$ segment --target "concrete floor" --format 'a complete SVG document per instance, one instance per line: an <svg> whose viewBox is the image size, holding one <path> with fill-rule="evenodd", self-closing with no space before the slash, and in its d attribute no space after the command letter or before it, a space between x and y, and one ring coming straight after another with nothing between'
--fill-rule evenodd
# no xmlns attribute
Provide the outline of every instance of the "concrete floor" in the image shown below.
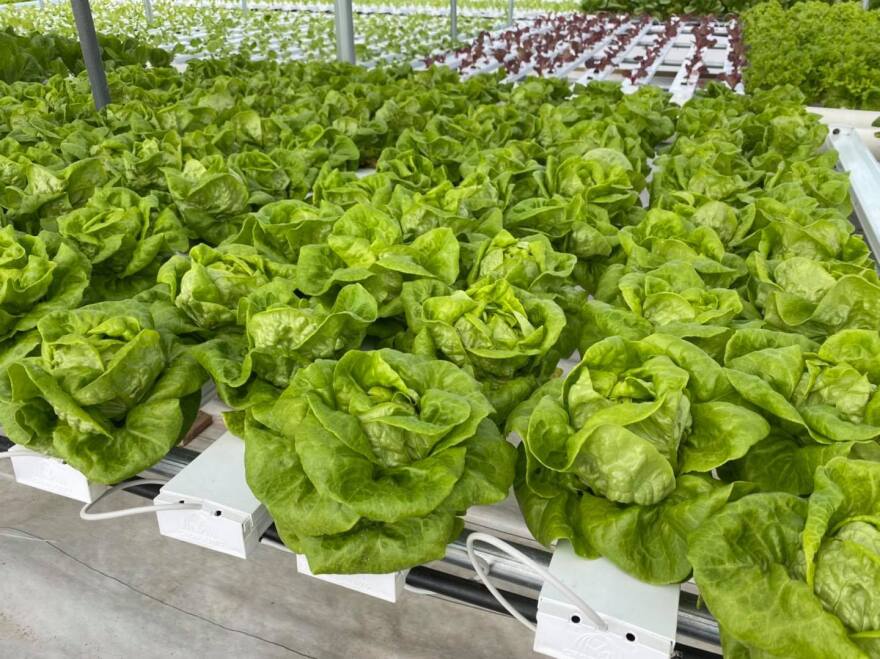
<svg viewBox="0 0 880 659"><path fill-rule="evenodd" d="M0 475L0 655L5 659L31 658L190 658L328 658L365 659L461 657L465 659L539 657L531 651L532 635L512 619L459 604L407 592L398 604L387 603L297 574L293 555L262 546L246 561L159 536L155 518L148 515L88 523L78 518L79 503L17 484ZM135 503L144 501L131 495L119 494Z"/></svg>

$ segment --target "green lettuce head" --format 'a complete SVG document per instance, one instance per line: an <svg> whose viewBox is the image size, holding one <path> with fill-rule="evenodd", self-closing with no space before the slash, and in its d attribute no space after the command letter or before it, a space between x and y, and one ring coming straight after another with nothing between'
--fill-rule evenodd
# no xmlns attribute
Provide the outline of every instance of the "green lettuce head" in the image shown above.
<svg viewBox="0 0 880 659"><path fill-rule="evenodd" d="M587 203L598 206L607 211L614 224L626 224L629 211L638 205L639 194L645 186L644 177L620 151L609 148L595 148L582 155L568 157L558 162L555 157L548 158L546 173L548 191L567 197L580 197Z"/></svg>
<svg viewBox="0 0 880 659"><path fill-rule="evenodd" d="M652 209L638 225L622 229L619 236L621 247L626 257L627 271L644 271L655 270L673 261L689 263L709 288L732 288L747 275L747 268L743 259L728 251L720 233L710 224L697 224L671 211ZM611 267L623 268L623 264Z"/></svg>
<svg viewBox="0 0 880 659"><path fill-rule="evenodd" d="M802 336L767 330L743 329L734 334L726 346L724 361L728 380L741 397L770 417L776 419L779 427L789 433L808 436L817 443L826 444L837 442L868 442L880 438L880 395L877 385L880 380L876 350L880 347L880 334L871 330L844 330L833 335L819 346Z"/></svg>
<svg viewBox="0 0 880 659"><path fill-rule="evenodd" d="M561 307L550 299L518 289L504 279L480 281L466 291L450 291L436 280L421 280L405 284L403 296L409 333L403 341L410 345L414 353L447 359L466 370L483 383L485 393L495 408L497 419L504 419L511 410L555 370L558 361L572 352L573 347L563 335L566 328L566 317Z"/></svg>
<svg viewBox="0 0 880 659"><path fill-rule="evenodd" d="M814 470L837 456L873 458L880 452L877 441L880 436L880 335L877 331L852 329L838 332L818 345L801 335L761 330L742 330L733 335L726 348L727 378L740 396L774 422L774 432L750 450L748 454L724 467L721 473L725 478L747 480L768 491L779 491L802 495L812 492Z"/></svg>
<svg viewBox="0 0 880 659"><path fill-rule="evenodd" d="M470 270L467 274L467 284L472 285L482 279L504 279L516 287L534 292L543 292L552 293L572 284L571 276L577 261L576 255L555 251L547 235L537 234L517 238L504 229L491 238L483 239L478 244Z"/></svg>
<svg viewBox="0 0 880 659"><path fill-rule="evenodd" d="M636 339L658 332L680 336L694 342L713 356L720 356L725 343L733 331L729 326L743 314L743 303L738 293L727 288L709 288L690 262L673 260L652 270L645 271L615 266L608 268L600 279L593 298L583 304L583 323L580 346L583 351L602 338L614 336Z"/></svg>
<svg viewBox="0 0 880 659"><path fill-rule="evenodd" d="M93 481L109 484L122 481L157 463L189 430L200 405L204 371L167 330L157 324L148 306L134 301L97 303L71 311L56 311L39 320L40 354L10 364L0 374L0 421L11 440L39 452L60 457Z"/></svg>
<svg viewBox="0 0 880 659"><path fill-rule="evenodd" d="M401 227L397 220L376 207L362 203L350 207L334 224L324 243L308 245L301 248L297 265L297 288L307 295L320 296L351 283L362 283L380 303L380 316L384 318L403 314L400 297L404 281L421 278L430 278L449 285L457 280L459 272L459 242L450 228L436 228L421 234L409 243L404 243Z"/></svg>
<svg viewBox="0 0 880 659"><path fill-rule="evenodd" d="M385 349L371 352L349 351L338 361L319 360L296 373L289 386L273 406L256 406L248 412L242 427L246 442L246 474L251 489L267 506L286 545L307 557L311 570L317 573L386 573L442 558L447 544L459 534L463 525L459 516L470 506L494 503L505 498L513 478L514 451L488 418L491 408L475 380L451 363Z"/></svg>
<svg viewBox="0 0 880 659"><path fill-rule="evenodd" d="M275 280L284 280L291 295L295 287L295 266L267 258L250 245L227 244L216 248L201 243L192 248L188 255L176 255L164 264L158 274L157 281L168 286L172 301L198 326L207 330L216 330L244 323L239 318L239 301Z"/></svg>
<svg viewBox="0 0 880 659"><path fill-rule="evenodd" d="M45 231L34 237L17 231L11 226L0 228L0 275L4 284L0 288L0 341L7 341L16 335L34 329L40 318L51 312L78 306L89 281L90 267L88 260L74 247L55 233Z"/></svg>
<svg viewBox="0 0 880 659"><path fill-rule="evenodd" d="M873 266L865 267L845 262L828 261L824 262L801 256L794 256L780 260L768 260L756 251L747 258L752 279L749 288L753 303L761 312L767 325L786 331L802 333L818 341L841 329L874 329L880 326L880 281Z"/></svg>
<svg viewBox="0 0 880 659"><path fill-rule="evenodd" d="M744 657L796 657L803 659L880 657L880 463L836 458L816 470L813 494L806 500L784 493L754 494L726 506L692 535L688 554L701 595L721 626L725 655Z"/></svg>
<svg viewBox="0 0 880 659"><path fill-rule="evenodd" d="M203 162L195 159L187 160L182 170L164 168L167 186L188 231L191 235L208 243L215 245L240 231L243 220L249 209L250 194L247 183L239 173L227 167L222 158L209 156Z"/></svg>
<svg viewBox="0 0 880 659"><path fill-rule="evenodd" d="M590 271L592 267L599 267L613 252L618 243L619 229L611 223L608 211L600 205L586 202L582 196L568 197L553 195L548 197L538 196L524 199L505 210L503 218L504 228L517 237L525 238L535 234L547 236L556 250L577 256L578 262L573 274L576 281L586 288L591 289L594 277Z"/></svg>
<svg viewBox="0 0 880 659"><path fill-rule="evenodd" d="M711 470L743 455L769 432L769 424L759 415L736 403L718 400L720 392L729 391L720 366L694 345L671 335L652 335L638 342L612 336L587 348L581 361L564 380L552 379L511 414L507 428L522 438L516 492L527 523L534 536L545 545L562 538L570 540L578 553L591 558L602 554L642 580L659 584L686 580L691 569L686 559L687 535L729 498L739 496L744 488L711 479Z"/></svg>
<svg viewBox="0 0 880 659"><path fill-rule="evenodd" d="M362 285L354 284L342 288L335 297L300 298L295 295L287 280L278 279L242 299L239 308L239 317L245 328L244 334L224 334L193 348L193 353L215 381L221 399L233 408L246 408L268 398L273 399L287 386L296 371L307 366L317 359L332 359L350 350L360 348L368 328L377 320L378 307L376 301Z"/></svg>
<svg viewBox="0 0 880 659"><path fill-rule="evenodd" d="M92 263L92 273L88 296L93 301L128 298L152 286L161 263L174 252L186 252L189 246L187 234L172 208L160 209L160 201L153 195L142 197L125 188L109 187L100 189L91 197L86 205L57 219L58 232L77 247Z"/></svg>
<svg viewBox="0 0 880 659"><path fill-rule="evenodd" d="M754 251L772 261L803 257L822 262L837 261L864 267L871 263L870 253L862 237L856 234L848 215L836 209L821 207L818 200L804 191L800 186L794 185L790 188L779 188L770 191L742 210L740 218L752 232L733 244L734 252L746 256Z"/></svg>
<svg viewBox="0 0 880 659"><path fill-rule="evenodd" d="M325 241L335 221L343 212L340 207L325 202L318 207L303 201L287 199L265 205L258 211L247 217L240 233L229 242L253 245L262 254L268 255L277 261L296 263L299 257L300 250L304 245L319 244Z"/></svg>

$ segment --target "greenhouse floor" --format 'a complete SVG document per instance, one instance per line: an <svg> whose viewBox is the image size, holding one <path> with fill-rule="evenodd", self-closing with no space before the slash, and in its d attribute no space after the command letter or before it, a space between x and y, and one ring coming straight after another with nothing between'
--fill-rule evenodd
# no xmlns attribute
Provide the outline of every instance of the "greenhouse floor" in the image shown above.
<svg viewBox="0 0 880 659"><path fill-rule="evenodd" d="M0 657L100 657L259 657L434 658L450 656L532 658L530 633L510 618L406 591L397 606L296 574L292 556L262 545L248 561L215 553L160 536L153 515L98 522L80 521L77 502L16 484L0 473ZM133 503L143 500L121 493L118 505L130 496ZM26 533L44 540L24 539Z"/></svg>

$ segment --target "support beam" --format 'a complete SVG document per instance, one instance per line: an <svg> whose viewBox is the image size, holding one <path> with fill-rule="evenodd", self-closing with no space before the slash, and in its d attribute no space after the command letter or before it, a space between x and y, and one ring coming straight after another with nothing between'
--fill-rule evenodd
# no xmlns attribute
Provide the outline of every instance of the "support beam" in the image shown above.
<svg viewBox="0 0 880 659"><path fill-rule="evenodd" d="M507 15L508 25L513 26L514 22L514 0L508 0L508 10Z"/></svg>
<svg viewBox="0 0 880 659"><path fill-rule="evenodd" d="M150 25L153 23L153 13L152 4L151 0L144 0L144 8L147 24Z"/></svg>
<svg viewBox="0 0 880 659"><path fill-rule="evenodd" d="M110 103L110 94L92 15L89 0L70 0L85 65L89 78L92 94L96 108L100 110Z"/></svg>
<svg viewBox="0 0 880 659"><path fill-rule="evenodd" d="M337 51L337 60L347 62L354 64L356 61L354 37L353 19L352 0L335 0L335 28Z"/></svg>
<svg viewBox="0 0 880 659"><path fill-rule="evenodd" d="M457 14L457 0L450 0L450 34L451 38L454 42L458 40Z"/></svg>
<svg viewBox="0 0 880 659"><path fill-rule="evenodd" d="M241 0L241 7L242 11L248 11L249 7L248 6L248 1L246 0Z"/></svg>

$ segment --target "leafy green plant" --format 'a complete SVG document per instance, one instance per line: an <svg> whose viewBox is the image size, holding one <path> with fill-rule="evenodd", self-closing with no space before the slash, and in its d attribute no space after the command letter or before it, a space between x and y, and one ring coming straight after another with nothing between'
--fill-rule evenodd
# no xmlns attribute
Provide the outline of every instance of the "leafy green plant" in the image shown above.
<svg viewBox="0 0 880 659"><path fill-rule="evenodd" d="M197 325L206 330L217 330L245 323L239 311L241 300L250 295L259 295L262 288L277 280L280 287L286 285L292 294L294 285L295 267L285 262L278 262L264 257L254 248L247 245L229 244L214 248L203 243L192 248L186 256L176 255L167 260L158 272L157 282L167 285L171 299Z"/></svg>
<svg viewBox="0 0 880 659"><path fill-rule="evenodd" d="M344 286L333 296L302 298L296 295L288 280L277 279L240 300L238 311L239 322L245 326L244 336L233 333L221 335L194 348L194 355L211 375L223 400L236 409L250 407L266 399L277 397L279 390L287 386L296 372L318 359L330 359L361 346L367 331L378 319L378 305L372 295L359 283Z"/></svg>
<svg viewBox="0 0 880 659"><path fill-rule="evenodd" d="M832 107L842 107L858 109L880 109L880 73L876 64L880 55L880 45L875 37L880 27L880 12L863 10L859 2L828 3L812 1L795 3L788 7L774 0L754 7L743 13L743 35L747 48L748 65L744 73L745 88L751 92L786 84L794 85L802 91L810 104ZM800 53L797 58L787 57L792 52Z"/></svg>
<svg viewBox="0 0 880 659"><path fill-rule="evenodd" d="M769 261L756 252L749 257L749 265L752 276L751 300L761 312L767 324L788 331L795 331L819 338L826 336L841 328L874 328L880 325L880 282L874 269L844 262L823 262L800 256Z"/></svg>
<svg viewBox="0 0 880 659"><path fill-rule="evenodd" d="M401 293L404 281L420 278L434 278L441 283L452 284L459 276L459 244L451 230L444 227L433 229L418 236L411 243L403 244L400 223L373 204L357 204L346 211L334 224L324 244L313 244L301 248L297 265L297 286L304 294L318 296L351 282L362 282L380 303L380 314L385 317L402 313Z"/></svg>
<svg viewBox="0 0 880 659"><path fill-rule="evenodd" d="M42 232L35 236L22 233L9 226L0 229L0 275L2 282L0 289L0 339L5 347L9 347L16 336L35 328L40 318L54 311L65 310L78 306L89 281L90 267L88 261L76 248L56 234L49 232ZM24 342L32 348L35 336Z"/></svg>
<svg viewBox="0 0 880 659"><path fill-rule="evenodd" d="M877 593L880 534L876 524L880 507L880 463L838 458L815 470L815 488L808 500L782 493L749 495L725 507L693 534L688 555L694 566L694 577L708 606L720 622L725 655L738 656L861 657L878 655L876 631L880 625Z"/></svg>
<svg viewBox="0 0 880 659"><path fill-rule="evenodd" d="M414 353L447 359L469 372L483 384L484 392L496 410L496 419L502 419L543 380L553 373L560 358L570 353L572 346L565 350L563 333L567 320L562 309L552 300L517 289L505 279L492 281L479 281L465 291L451 291L439 282L424 279L404 285L403 298L410 335L400 340Z"/></svg>
<svg viewBox="0 0 880 659"><path fill-rule="evenodd" d="M799 335L762 330L751 329L738 331L727 344L724 359L730 381L739 394L772 417L784 428L797 432L805 431L820 444L835 441L868 441L880 437L880 428L874 410L877 403L872 402L875 386L871 381L877 377L872 359L860 351L878 345L877 331L865 330L847 330L831 336L819 348Z"/></svg>
<svg viewBox="0 0 880 659"><path fill-rule="evenodd" d="M178 342L169 328L157 323L157 318L146 303L131 300L122 302L104 302L69 311L57 311L42 317L37 325L40 339L38 354L8 364L0 376L0 417L4 430L14 442L61 458L92 480L107 484L122 481L153 465L184 437L194 420L200 404L205 373Z"/></svg>
<svg viewBox="0 0 880 659"><path fill-rule="evenodd" d="M493 503L504 499L513 476L514 451L488 417L492 409L476 381L452 364L389 350L367 352L349 351L338 361L319 360L299 372L272 408L254 408L243 422L248 482L256 495L266 504L286 545L307 556L311 570L317 573L389 572L443 557L448 544L463 528L459 515L471 505Z"/></svg>
<svg viewBox="0 0 880 659"><path fill-rule="evenodd" d="M683 581L691 571L686 556L687 536L729 499L740 496L749 489L742 484L726 484L709 477L710 471L744 454L771 431L769 424L740 400L722 395L728 388L723 371L706 353L676 336L657 334L637 342L611 336L587 348L578 364L564 380L553 379L512 412L507 427L523 439L515 491L531 533L545 545L562 538L570 540L577 553L587 557L604 555L632 574L653 584Z"/></svg>
<svg viewBox="0 0 880 659"><path fill-rule="evenodd" d="M103 188L96 191L84 206L57 218L58 233L78 247L93 265L88 294L91 300L119 299L128 298L152 286L162 261L175 252L186 251L190 245L187 234L173 210L166 207L159 211L160 201L154 196L141 197L126 188Z"/></svg>
<svg viewBox="0 0 880 659"><path fill-rule="evenodd" d="M169 169L165 170L168 188L187 227L194 236L211 244L218 244L240 229L241 224L249 208L250 193L246 182L240 173L230 170L221 158L208 157L207 164L195 159L187 160L181 172Z"/></svg>

